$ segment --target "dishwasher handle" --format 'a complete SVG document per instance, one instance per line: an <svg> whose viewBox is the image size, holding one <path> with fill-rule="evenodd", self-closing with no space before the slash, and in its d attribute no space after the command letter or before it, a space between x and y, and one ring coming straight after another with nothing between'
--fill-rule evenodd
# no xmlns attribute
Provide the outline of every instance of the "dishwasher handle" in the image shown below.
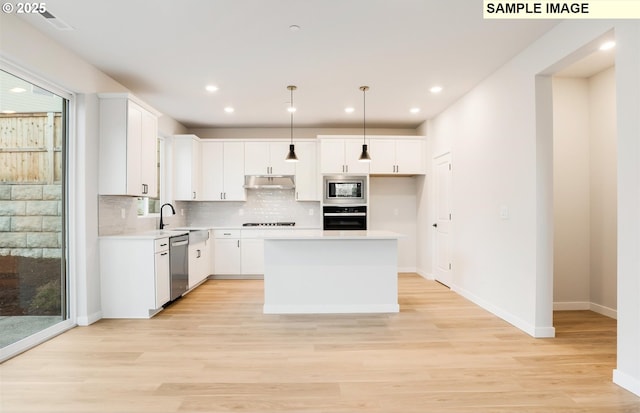
<svg viewBox="0 0 640 413"><path fill-rule="evenodd" d="M175 247L184 245L188 245L188 240L184 240L186 241L181 241L173 242L171 243L171 247Z"/></svg>

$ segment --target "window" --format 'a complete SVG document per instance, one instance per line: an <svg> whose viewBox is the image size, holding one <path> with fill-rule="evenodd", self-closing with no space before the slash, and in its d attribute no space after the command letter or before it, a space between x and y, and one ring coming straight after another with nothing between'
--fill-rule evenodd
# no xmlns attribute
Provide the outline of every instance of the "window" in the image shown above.
<svg viewBox="0 0 640 413"><path fill-rule="evenodd" d="M68 194L67 153L69 130L69 113L71 95L41 82L31 82L26 74L17 75L6 70L0 70L0 172L0 232L0 332L0 361L18 353L63 330L61 326L70 326L70 313L67 263L67 198Z"/></svg>

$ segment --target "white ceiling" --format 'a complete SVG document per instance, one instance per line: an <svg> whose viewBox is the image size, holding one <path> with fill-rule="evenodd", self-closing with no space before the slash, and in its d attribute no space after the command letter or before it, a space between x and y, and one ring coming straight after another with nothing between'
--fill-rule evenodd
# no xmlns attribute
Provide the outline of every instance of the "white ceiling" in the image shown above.
<svg viewBox="0 0 640 413"><path fill-rule="evenodd" d="M189 127L280 127L289 125L289 83L298 86L294 96L296 126L317 127L356 127L362 125L362 85L371 86L366 96L367 127L414 128L441 111L555 25L559 21L529 20L483 20L481 0L82 0L47 0L47 10L75 30L58 30L40 15L22 16L29 22L129 88L132 92L160 111ZM216 84L220 89L212 94L203 90L206 84ZM445 89L435 96L428 91L435 84ZM227 105L236 108L232 115L222 111ZM345 106L354 106L355 113L344 113ZM416 115L408 112L413 106L421 109ZM297 32L289 30L290 25L301 26Z"/></svg>

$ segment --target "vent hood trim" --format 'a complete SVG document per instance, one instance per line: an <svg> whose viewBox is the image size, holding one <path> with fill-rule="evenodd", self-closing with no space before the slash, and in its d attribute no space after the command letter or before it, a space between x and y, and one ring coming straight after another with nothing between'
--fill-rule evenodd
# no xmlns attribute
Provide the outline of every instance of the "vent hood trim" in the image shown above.
<svg viewBox="0 0 640 413"><path fill-rule="evenodd" d="M294 176L284 175L245 175L245 183L243 188L248 189L295 189L295 180Z"/></svg>

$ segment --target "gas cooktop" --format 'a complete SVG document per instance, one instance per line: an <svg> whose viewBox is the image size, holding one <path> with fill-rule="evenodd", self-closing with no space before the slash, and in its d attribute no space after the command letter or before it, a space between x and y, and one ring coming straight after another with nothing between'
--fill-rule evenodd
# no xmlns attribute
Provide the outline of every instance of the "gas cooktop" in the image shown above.
<svg viewBox="0 0 640 413"><path fill-rule="evenodd" d="M246 227L262 227L283 226L295 226L295 222L266 222L262 223L244 223L243 226Z"/></svg>

